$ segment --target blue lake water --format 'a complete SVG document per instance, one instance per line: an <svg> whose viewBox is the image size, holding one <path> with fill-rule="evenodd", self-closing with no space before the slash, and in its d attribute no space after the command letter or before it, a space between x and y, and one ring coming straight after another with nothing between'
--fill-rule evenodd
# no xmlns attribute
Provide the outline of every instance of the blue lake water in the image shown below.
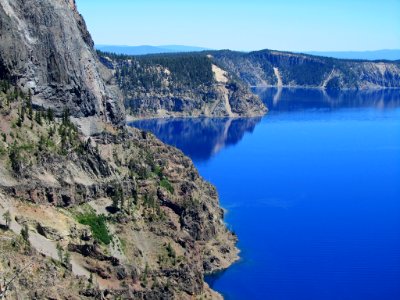
<svg viewBox="0 0 400 300"><path fill-rule="evenodd" d="M238 235L241 260L226 271L206 278L210 285L229 299L315 300L372 299L400 300L400 92L395 90L368 92L324 93L317 90L286 90L266 89L256 91L270 108L270 113L263 118L243 119L199 119L155 120L135 122L134 126L154 132L160 139L179 148L193 159L202 176L217 186L222 206L227 209L226 222Z"/></svg>

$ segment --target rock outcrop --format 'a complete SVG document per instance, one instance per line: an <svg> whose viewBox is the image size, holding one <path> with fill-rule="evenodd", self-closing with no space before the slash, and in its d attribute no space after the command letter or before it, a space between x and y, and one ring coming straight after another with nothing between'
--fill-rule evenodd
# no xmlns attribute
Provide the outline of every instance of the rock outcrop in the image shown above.
<svg viewBox="0 0 400 300"><path fill-rule="evenodd" d="M103 121L119 124L124 122L124 111L120 100L113 87L109 87L103 82L101 66L93 49L93 42L82 17L77 11L74 0L48 0L44 1L34 0L30 1L20 0L0 0L0 66L1 76L13 80L26 93L31 92L33 97L33 104L39 106L50 107L60 114L67 107L76 118L89 117L95 117Z"/></svg>

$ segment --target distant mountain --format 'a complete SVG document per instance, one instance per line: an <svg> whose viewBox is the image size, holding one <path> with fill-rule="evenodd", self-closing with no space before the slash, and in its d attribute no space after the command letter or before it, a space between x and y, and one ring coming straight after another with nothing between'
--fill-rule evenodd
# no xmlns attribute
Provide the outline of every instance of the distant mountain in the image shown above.
<svg viewBox="0 0 400 300"><path fill-rule="evenodd" d="M178 45L166 45L156 46L146 45L136 46L114 45L96 45L95 48L104 52L108 52L127 55L142 55L153 54L172 53L195 52L199 52L212 49L202 47ZM384 49L386 50L366 51L307 51L301 53L318 56L329 57L341 59L364 60L400 60L400 49Z"/></svg>
<svg viewBox="0 0 400 300"><path fill-rule="evenodd" d="M194 46L176 45L162 45L164 46L160 46L160 48L168 50L172 52L197 52L207 50L211 50L210 48L198 47Z"/></svg>
<svg viewBox="0 0 400 300"><path fill-rule="evenodd" d="M104 52L109 52L118 54L131 55L142 55L151 54L172 53L193 52L197 52L206 50L210 50L210 49L199 47L179 45L170 45L154 46L148 45L134 46L112 45L96 45L95 48Z"/></svg>
<svg viewBox="0 0 400 300"><path fill-rule="evenodd" d="M337 58L342 59L349 59L372 60L400 60L400 50L396 49L388 50L366 51L360 51L326 52L317 52L319 51L304 52L304 53L313 55L329 57Z"/></svg>

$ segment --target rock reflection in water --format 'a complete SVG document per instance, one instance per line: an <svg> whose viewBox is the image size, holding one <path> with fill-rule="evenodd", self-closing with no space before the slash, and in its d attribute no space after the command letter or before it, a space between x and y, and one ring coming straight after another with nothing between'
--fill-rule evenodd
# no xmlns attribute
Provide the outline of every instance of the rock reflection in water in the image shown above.
<svg viewBox="0 0 400 300"><path fill-rule="evenodd" d="M245 133L251 133L262 118L258 117L256 118L240 118L236 119L220 118L191 118L141 120L130 123L131 126L153 133L164 142L180 149L187 155L192 158L195 162L206 161L212 156L217 153L225 147L236 144L244 137Z"/></svg>
<svg viewBox="0 0 400 300"><path fill-rule="evenodd" d="M384 109L396 108L400 106L400 89L386 89L362 91L351 90L345 91L329 91L317 89L285 88L254 88L252 91L259 95L270 110L282 112L289 111L297 111L309 109L327 109L332 110L344 108L374 107Z"/></svg>

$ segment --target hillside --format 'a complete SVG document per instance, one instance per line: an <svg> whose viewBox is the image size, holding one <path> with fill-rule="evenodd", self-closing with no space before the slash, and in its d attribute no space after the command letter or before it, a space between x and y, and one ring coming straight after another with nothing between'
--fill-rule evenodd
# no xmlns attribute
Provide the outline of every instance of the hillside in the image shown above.
<svg viewBox="0 0 400 300"><path fill-rule="evenodd" d="M112 73L100 64L83 20L77 11L73 0L0 0L0 211L0 298L15 299L171 299L221 298L204 283L204 274L228 267L237 259L236 236L226 229L215 188L201 178L190 160L176 149L165 145L150 134L124 126L125 118L120 89L113 84Z"/></svg>
<svg viewBox="0 0 400 300"><path fill-rule="evenodd" d="M125 99L125 106L129 114L136 118L157 117L176 116L174 117L187 116L197 117L202 116L225 117L252 116L259 116L265 113L266 109L259 98L252 93L247 85L239 79L225 71L210 57L204 53L171 54L140 56L126 56L107 53L100 53L104 65L114 72L114 79L123 92Z"/></svg>
<svg viewBox="0 0 400 300"><path fill-rule="evenodd" d="M208 52L224 69L238 77L251 86L277 86L280 81L282 86L295 87L305 87L329 89L365 89L388 88L400 88L400 62L344 60L301 54L268 50L246 53L237 52L226 50L224 51L218 51Z"/></svg>

